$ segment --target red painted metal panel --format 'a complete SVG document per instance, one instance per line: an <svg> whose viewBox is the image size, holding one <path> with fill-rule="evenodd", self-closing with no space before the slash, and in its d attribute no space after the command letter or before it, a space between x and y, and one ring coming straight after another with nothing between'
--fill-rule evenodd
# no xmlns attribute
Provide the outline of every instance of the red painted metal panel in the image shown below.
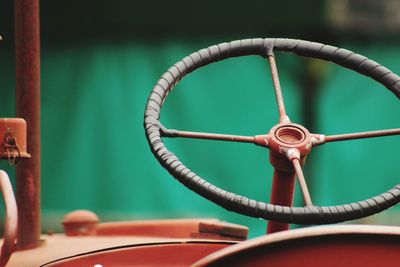
<svg viewBox="0 0 400 267"><path fill-rule="evenodd" d="M224 248L229 244L203 243L192 243L190 244L168 244L154 245L139 247L134 247L109 250L71 258L44 265L47 267L73 267L90 266L101 267L112 266L117 267L140 266L189 266L195 262L209 254Z"/></svg>
<svg viewBox="0 0 400 267"><path fill-rule="evenodd" d="M241 241L247 239L248 228L239 225L227 223L212 219L179 219L175 220L156 220L129 222L111 222L98 224L96 228L96 236L136 236L157 237L180 238L196 238L203 239L226 240L232 240Z"/></svg>
<svg viewBox="0 0 400 267"><path fill-rule="evenodd" d="M387 237L377 236L372 238L348 236L344 237L340 236L334 236L328 240L321 239L288 241L281 244L270 247L265 247L256 249L227 258L205 266L231 266L252 267L265 266L269 263L275 267L284 267L288 266L305 267L321 266L328 267L350 266L355 267L365 267L390 266L395 267L399 266L399 255L400 251L399 240L395 241Z"/></svg>
<svg viewBox="0 0 400 267"><path fill-rule="evenodd" d="M294 230L268 235L264 237L246 241L209 255L193 266L199 267L228 266L233 267L237 266L244 267L248 266L254 267L270 265L276 267L292 266L301 267L314 267L318 266L331 267L336 267L349 266L356 267L399 266L400 240L400 229L397 227L379 227L354 225L356 226L342 226L314 227L307 229Z"/></svg>

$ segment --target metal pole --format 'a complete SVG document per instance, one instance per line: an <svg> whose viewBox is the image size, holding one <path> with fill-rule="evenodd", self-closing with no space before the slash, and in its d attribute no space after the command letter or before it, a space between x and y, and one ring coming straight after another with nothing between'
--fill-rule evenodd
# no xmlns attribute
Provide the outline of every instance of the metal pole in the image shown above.
<svg viewBox="0 0 400 267"><path fill-rule="evenodd" d="M16 188L17 202L19 213L18 247L22 249L37 246L40 242L40 235L41 231L40 222L40 63L39 20L39 0L15 0L15 38L16 60L16 116L26 119L27 125L27 149L32 157L28 159L21 159L17 165L16 170Z"/></svg>
<svg viewBox="0 0 400 267"><path fill-rule="evenodd" d="M286 206L292 206L293 197L294 193L295 175L295 171L282 171L275 168L274 170L272 187L272 191L270 199L270 203L272 204ZM288 230L290 225L286 223L284 223L273 221L269 221L267 228L267 234L282 231Z"/></svg>

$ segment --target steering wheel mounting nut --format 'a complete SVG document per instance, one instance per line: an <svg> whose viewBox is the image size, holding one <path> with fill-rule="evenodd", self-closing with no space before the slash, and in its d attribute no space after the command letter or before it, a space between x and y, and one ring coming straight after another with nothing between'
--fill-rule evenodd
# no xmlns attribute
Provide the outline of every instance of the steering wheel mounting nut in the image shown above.
<svg viewBox="0 0 400 267"><path fill-rule="evenodd" d="M270 161L273 166L277 169L283 171L293 171L293 164L291 164L291 161L296 158L299 159L302 165L304 164L307 154L311 151L312 145L312 136L307 129L302 126L298 124L292 123L281 123L274 126L266 137L270 151Z"/></svg>

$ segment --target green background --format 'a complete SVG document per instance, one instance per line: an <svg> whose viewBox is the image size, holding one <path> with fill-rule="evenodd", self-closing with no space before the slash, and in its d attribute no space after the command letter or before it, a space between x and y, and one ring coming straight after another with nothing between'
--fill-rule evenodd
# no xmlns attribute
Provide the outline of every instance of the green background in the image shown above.
<svg viewBox="0 0 400 267"><path fill-rule="evenodd" d="M157 4L151 20L147 15L152 11L152 4L142 4L139 8L126 0L107 5L101 0L96 8L84 5L77 9L74 0L68 5L62 2L56 8L52 2L42 4L42 94L41 98L42 162L42 205L43 229L60 229L60 222L65 213L75 209L89 209L95 212L104 220L200 217L212 217L249 226L251 236L261 235L265 228L265 222L229 212L196 195L176 181L161 167L151 153L144 135L143 116L146 99L161 74L173 64L191 52L223 41L251 37L287 36L326 42L358 52L384 65L396 73L400 73L399 53L397 42L361 41L347 38L345 34L338 38L326 33L320 6L316 5L306 11L315 16L313 20L294 12L290 21L275 15L269 19L275 23L276 29L260 18L262 12L246 16L240 21L232 19L246 12L237 7L228 15L221 13L208 13L209 18L201 23L186 13L177 18L179 12L168 6L169 14L162 18L163 9ZM278 114L267 62L258 56L231 59L202 68L183 79L169 96L162 112L161 122L167 127L174 129L234 134L253 135L266 133L277 122ZM292 121L305 125L315 133L336 134L398 127L400 112L397 98L381 85L352 71L319 61L309 61L292 55L277 53L277 62L287 110ZM387 190L399 181L398 162L398 136L328 144L314 149L309 156L305 172L314 202L320 205L342 204L367 198ZM190 168L209 181L222 188L260 200L269 201L272 169L268 161L268 151L254 145L195 140L171 139L165 141L169 148ZM5 15L3 42L0 52L1 98L0 117L14 117L14 60L12 45L12 24ZM364 221L371 223L398 224L397 208ZM297 187L295 205L303 205ZM108 7L120 10L102 17ZM258 10L265 5L260 2L250 10ZM67 14L74 14L76 19L68 22ZM13 173L3 160L1 166ZM297 21L297 29L305 30L300 34L293 27ZM275 5L276 10L285 10L283 6Z"/></svg>

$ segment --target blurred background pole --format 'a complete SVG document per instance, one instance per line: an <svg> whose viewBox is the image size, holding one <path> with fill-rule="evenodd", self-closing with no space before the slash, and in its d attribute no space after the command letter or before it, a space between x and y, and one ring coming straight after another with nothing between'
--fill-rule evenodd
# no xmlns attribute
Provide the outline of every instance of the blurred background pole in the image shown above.
<svg viewBox="0 0 400 267"><path fill-rule="evenodd" d="M32 157L28 159L21 159L16 166L17 202L19 213L18 248L26 248L38 245L40 241L40 131L40 53L39 49L40 45L39 34L39 0L14 0L15 16L15 40L16 62L16 116L25 119L27 123L27 149Z"/></svg>

